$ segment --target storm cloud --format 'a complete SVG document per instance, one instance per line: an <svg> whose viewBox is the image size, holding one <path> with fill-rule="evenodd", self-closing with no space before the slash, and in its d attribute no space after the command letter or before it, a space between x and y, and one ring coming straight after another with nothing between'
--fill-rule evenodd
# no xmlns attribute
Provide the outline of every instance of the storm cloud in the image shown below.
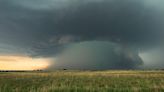
<svg viewBox="0 0 164 92"><path fill-rule="evenodd" d="M154 1L150 0L85 0L42 0L0 0L0 48L1 54L23 54L28 55L32 57L47 57L56 58L53 63L50 67L50 69L60 68L81 69L133 69L138 67L143 64L142 58L139 55L139 53L145 52L150 49L157 48L163 41L163 35L164 13L163 15L164 8L162 5L163 1L161 0Z"/></svg>
<svg viewBox="0 0 164 92"><path fill-rule="evenodd" d="M104 41L93 41L91 42L83 42L69 45L63 52L59 54L59 56L55 60L59 62L54 62L55 67L52 66L48 68L51 69L80 69L84 70L88 69L93 70L112 69L135 69L140 68L140 67L143 63L141 59L138 55L138 52L130 48L125 47L118 44Z"/></svg>

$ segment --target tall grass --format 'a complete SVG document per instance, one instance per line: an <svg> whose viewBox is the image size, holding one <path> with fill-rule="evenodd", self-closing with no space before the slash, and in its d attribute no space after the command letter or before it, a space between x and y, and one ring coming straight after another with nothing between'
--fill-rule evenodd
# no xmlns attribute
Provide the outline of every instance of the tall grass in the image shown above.
<svg viewBox="0 0 164 92"><path fill-rule="evenodd" d="M7 73L0 73L0 92L164 92L164 72L162 71L57 71L53 72L37 72Z"/></svg>

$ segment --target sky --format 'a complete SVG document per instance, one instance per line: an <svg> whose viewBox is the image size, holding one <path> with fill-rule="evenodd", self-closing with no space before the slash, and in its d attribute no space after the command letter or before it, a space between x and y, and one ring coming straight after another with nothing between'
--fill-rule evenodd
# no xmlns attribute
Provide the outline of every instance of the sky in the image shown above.
<svg viewBox="0 0 164 92"><path fill-rule="evenodd" d="M164 54L163 50L164 34L164 1L162 0L0 0L0 70L27 70L46 69L50 70L59 69L91 69L95 70L114 69L158 69L164 68Z"/></svg>

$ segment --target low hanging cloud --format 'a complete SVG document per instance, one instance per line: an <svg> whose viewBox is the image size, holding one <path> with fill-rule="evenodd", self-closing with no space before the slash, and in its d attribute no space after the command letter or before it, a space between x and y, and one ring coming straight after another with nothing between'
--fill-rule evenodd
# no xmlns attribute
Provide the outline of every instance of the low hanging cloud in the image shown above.
<svg viewBox="0 0 164 92"><path fill-rule="evenodd" d="M12 53L19 54L28 55L34 58L39 57L45 57L56 58L53 63L49 69L61 68L80 69L130 69L139 68L143 63L143 58L140 58L139 53L143 53L150 49L155 48L160 45L163 41L164 8L160 3L164 2L161 0L154 1L150 0L124 0L126 1L120 0L60 0L20 0L2 0L0 3L0 42L1 50L3 50L1 54L7 54L11 51L8 51L7 47L10 47ZM6 47L2 46L4 44L11 45ZM16 48L20 48L20 50L14 49Z"/></svg>
<svg viewBox="0 0 164 92"><path fill-rule="evenodd" d="M93 41L91 42L83 42L69 45L63 52L59 54L60 55L56 58L56 62L54 62L53 66L52 66L47 69L93 69L97 70L106 69L135 69L140 67L143 63L141 59L138 55L138 52L125 46L105 41L106 42L100 41Z"/></svg>

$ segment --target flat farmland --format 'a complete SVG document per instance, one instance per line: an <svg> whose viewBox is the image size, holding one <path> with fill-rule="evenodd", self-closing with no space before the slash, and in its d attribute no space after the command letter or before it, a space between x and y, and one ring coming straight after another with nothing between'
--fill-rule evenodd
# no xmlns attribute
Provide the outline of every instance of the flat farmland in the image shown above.
<svg viewBox="0 0 164 92"><path fill-rule="evenodd" d="M67 71L63 71L43 72L1 72L0 75L0 92L164 92L164 71L158 71L154 70L150 71L140 71L130 70L126 71L120 70L98 71L73 71L65 70Z"/></svg>

